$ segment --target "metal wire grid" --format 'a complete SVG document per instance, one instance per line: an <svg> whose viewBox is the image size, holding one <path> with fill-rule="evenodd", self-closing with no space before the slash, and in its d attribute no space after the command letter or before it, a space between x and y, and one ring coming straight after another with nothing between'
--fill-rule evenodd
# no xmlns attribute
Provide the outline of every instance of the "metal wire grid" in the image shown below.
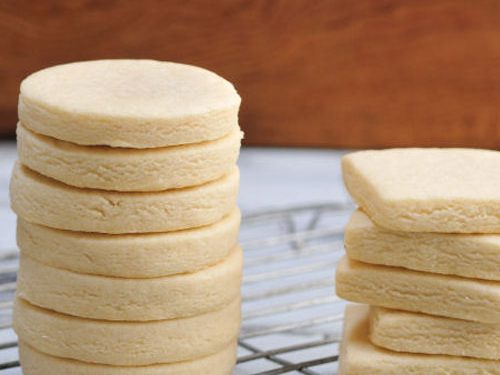
<svg viewBox="0 0 500 375"><path fill-rule="evenodd" d="M343 251L343 227L353 207L347 204L322 204L261 212L245 215L241 230L241 243L245 253L245 271L242 289L243 324L239 340L238 359L235 375L247 375L304 374L309 375L336 374L337 369L338 351L344 303L334 295L334 268ZM13 250L0 257L0 375L20 374L16 338L11 328L11 316L12 300L14 295L18 256L17 250Z"/></svg>

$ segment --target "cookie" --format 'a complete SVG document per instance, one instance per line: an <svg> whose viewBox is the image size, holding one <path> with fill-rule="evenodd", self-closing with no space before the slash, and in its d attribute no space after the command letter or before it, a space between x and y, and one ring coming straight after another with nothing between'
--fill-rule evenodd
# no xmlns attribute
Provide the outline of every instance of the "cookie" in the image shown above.
<svg viewBox="0 0 500 375"><path fill-rule="evenodd" d="M17 298L14 305L13 326L20 341L43 353L57 357L79 360L83 362L123 366L142 366L192 360L220 352L236 339L240 324L240 300L237 299L221 310L190 318L144 322L104 321L73 317L36 307L21 299Z"/></svg>
<svg viewBox="0 0 500 375"><path fill-rule="evenodd" d="M214 224L193 229L171 232L147 234L120 234L116 235L87 233L54 229L30 223L18 217L17 226L17 242L22 254L50 266L80 273L127 278L151 278L198 271L222 261L233 250L237 243L241 214L236 207L230 214Z"/></svg>
<svg viewBox="0 0 500 375"><path fill-rule="evenodd" d="M344 156L342 160L342 167L344 182L349 192L358 205L366 212L375 223L383 227L397 231L423 232L470 233L500 233L500 152L475 149L414 149L410 148L355 152Z"/></svg>
<svg viewBox="0 0 500 375"><path fill-rule="evenodd" d="M368 263L402 267L420 271L461 276L465 277L500 281L500 235L472 234L420 233L395 231L387 230L377 225L361 210L355 211L345 229L344 241L348 258Z"/></svg>
<svg viewBox="0 0 500 375"><path fill-rule="evenodd" d="M214 73L204 69L188 65L150 60L99 60L65 64L44 69L30 75L21 83L18 109L20 122L28 128L38 133L81 145L107 145L115 147L142 148L151 148L202 142L221 138L237 127L239 107L241 100L233 85Z"/></svg>
<svg viewBox="0 0 500 375"><path fill-rule="evenodd" d="M145 366L116 366L93 364L74 360L59 358L42 353L21 342L19 344L19 353L24 375L52 375L56 374L73 375L198 375L202 373L205 375L231 375L236 358L236 343L232 343L222 350L214 354L189 361L185 361L168 364L161 364Z"/></svg>
<svg viewBox="0 0 500 375"><path fill-rule="evenodd" d="M346 309L344 324L344 329L340 352L339 375L400 375L404 374L421 375L440 375L444 374L463 375L500 375L499 362L472 358L434 355L399 353L383 349L371 344L368 338L369 324L369 307L364 305L349 305Z"/></svg>
<svg viewBox="0 0 500 375"><path fill-rule="evenodd" d="M81 146L34 133L23 126L18 124L17 133L17 148L20 161L34 171L69 185L78 187L120 191L156 191L200 185L220 178L231 171L238 158L242 134L237 127L227 135L217 140L194 144L150 149L128 149L98 146Z"/></svg>
<svg viewBox="0 0 500 375"><path fill-rule="evenodd" d="M17 280L17 296L32 304L55 311L74 316L106 320L137 321L163 320L193 316L220 309L239 296L241 280L243 258L241 249L237 246L230 255L220 263L193 273L187 273L158 278L130 279L82 274L47 266L24 255L20 258L20 268Z"/></svg>
<svg viewBox="0 0 500 375"><path fill-rule="evenodd" d="M374 344L387 349L399 352L430 354L441 354L445 355L473 357L500 361L500 324L489 324L456 319L446 318L430 315L376 307L372 307L370 314L370 340Z"/></svg>
<svg viewBox="0 0 500 375"><path fill-rule="evenodd" d="M14 168L10 189L12 207L16 214L27 221L59 229L79 231L117 234L118 233L138 233L171 231L192 228L215 223L235 208L239 184L239 173L236 167L227 175L219 179L197 187L146 193L132 192L116 192L72 187L34 172L18 163Z"/></svg>
<svg viewBox="0 0 500 375"><path fill-rule="evenodd" d="M339 297L355 302L364 303L371 305L424 313L448 317L496 324L500 324L500 282L479 280L414 271L401 268L367 264L351 260L344 257L339 262L336 273L336 292Z"/></svg>

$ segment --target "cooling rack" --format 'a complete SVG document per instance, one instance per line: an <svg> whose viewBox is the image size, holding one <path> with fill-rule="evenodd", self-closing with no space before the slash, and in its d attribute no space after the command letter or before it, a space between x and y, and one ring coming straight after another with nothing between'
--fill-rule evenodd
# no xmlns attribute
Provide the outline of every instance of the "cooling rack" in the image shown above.
<svg viewBox="0 0 500 375"><path fill-rule="evenodd" d="M344 303L334 295L334 269L343 252L343 228L353 207L349 204L322 204L255 212L244 215L240 240L245 253L245 270L242 291L243 324L239 340L238 359L235 375L275 375L280 374L333 375L337 372L338 351ZM21 374L18 361L16 337L11 328L11 312L18 258L17 250L13 249L0 257L0 375Z"/></svg>

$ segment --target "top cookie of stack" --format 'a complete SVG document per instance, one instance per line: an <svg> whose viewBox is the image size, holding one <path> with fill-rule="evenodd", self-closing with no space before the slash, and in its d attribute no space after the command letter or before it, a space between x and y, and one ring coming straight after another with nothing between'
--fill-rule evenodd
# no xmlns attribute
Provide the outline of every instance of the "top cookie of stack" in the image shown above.
<svg viewBox="0 0 500 375"><path fill-rule="evenodd" d="M132 148L152 148L196 143L218 139L229 133L238 126L238 111L241 100L232 84L214 73L201 68L182 64L147 60L101 60L66 64L45 69L31 75L22 82L19 100L19 120L28 128L38 133L82 145L103 145Z"/></svg>
<svg viewBox="0 0 500 375"><path fill-rule="evenodd" d="M496 151L473 149L426 149L410 148L373 151L356 152L345 157L342 164L345 184L353 198L375 223L390 230L412 232L473 233L500 233L500 153Z"/></svg>

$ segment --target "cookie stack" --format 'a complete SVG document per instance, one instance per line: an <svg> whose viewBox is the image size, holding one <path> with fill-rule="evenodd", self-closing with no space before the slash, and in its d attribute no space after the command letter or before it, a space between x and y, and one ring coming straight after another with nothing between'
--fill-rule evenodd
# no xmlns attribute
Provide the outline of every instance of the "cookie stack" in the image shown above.
<svg viewBox="0 0 500 375"><path fill-rule="evenodd" d="M236 343L240 322L240 285L242 269L242 250L236 245L241 217L236 204L240 176L236 165L242 136L238 124L239 96L231 84L215 74L193 66L147 60L101 60L56 66L33 74L22 82L19 100L18 149L19 161L14 169L11 184L11 206L18 216L18 242L21 252L13 326L18 335L21 364L26 375L78 374L101 375L230 374L235 363Z"/></svg>
<svg viewBox="0 0 500 375"><path fill-rule="evenodd" d="M340 375L407 374L500 374L500 153L495 151L464 149L394 149L390 150L356 152L345 156L342 163L344 180L348 190L360 208L353 215L345 230L345 246L347 255L338 265L336 277L337 295L348 300L370 305L352 305L347 307L340 368Z"/></svg>

